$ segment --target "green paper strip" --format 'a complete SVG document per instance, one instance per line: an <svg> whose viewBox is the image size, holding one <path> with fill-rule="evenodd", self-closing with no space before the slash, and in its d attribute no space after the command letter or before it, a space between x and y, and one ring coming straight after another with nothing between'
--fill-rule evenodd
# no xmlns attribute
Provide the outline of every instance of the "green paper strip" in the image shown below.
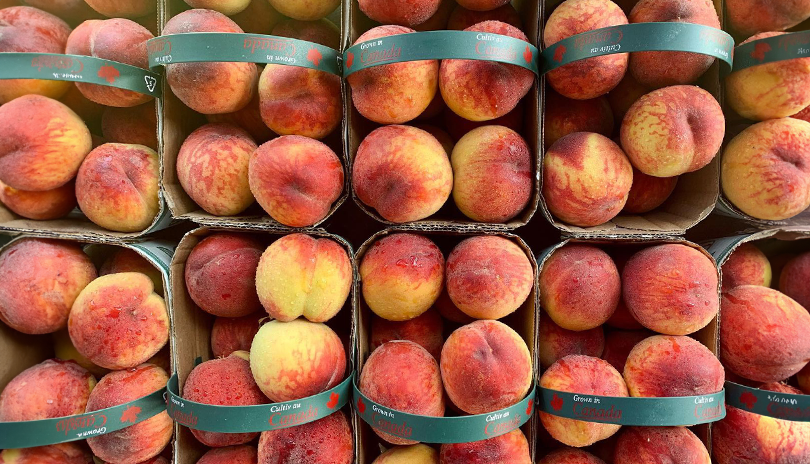
<svg viewBox="0 0 810 464"><path fill-rule="evenodd" d="M757 40L738 46L734 52L734 61L733 72L762 64L805 57L810 57L810 31L801 31Z"/></svg>
<svg viewBox="0 0 810 464"><path fill-rule="evenodd" d="M725 386L728 405L749 412L764 416L791 421L804 422L810 422L810 395L800 395L780 393L753 388L730 382L726 382Z"/></svg>
<svg viewBox="0 0 810 464"><path fill-rule="evenodd" d="M8 449L25 448L70 442L89 438L114 432L146 420L166 410L165 389L161 389L151 394L131 402L109 408L78 415L52 419L18 422L0 422L0 449Z"/></svg>
<svg viewBox="0 0 810 464"><path fill-rule="evenodd" d="M714 394L685 397L659 398L612 397L578 394L547 389L540 387L540 410L554 416L591 422L636 426L688 426L719 421L725 417L725 390Z"/></svg>
<svg viewBox="0 0 810 464"><path fill-rule="evenodd" d="M315 69L340 76L338 60L339 53L335 50L319 44L295 39L266 35L235 33L184 33L158 37L147 41L150 67L154 68L175 63L208 62L243 62L287 65Z"/></svg>
<svg viewBox="0 0 810 464"><path fill-rule="evenodd" d="M353 383L354 391L353 406L362 419L374 429L402 438L428 443L463 443L483 440L502 435L518 428L527 422L534 412L535 392L534 387L525 398L515 405L492 413L457 417L436 417L411 414L391 409L373 401L366 396Z"/></svg>
<svg viewBox="0 0 810 464"><path fill-rule="evenodd" d="M537 59L539 52L537 48L525 41L504 35L467 31L430 31L382 37L355 44L343 53L343 76L347 77L353 73L363 69L393 63L426 60L459 59L492 61L517 65L538 74Z"/></svg>
<svg viewBox="0 0 810 464"><path fill-rule="evenodd" d="M36 79L79 82L102 85L136 92L158 98L162 95L161 85L162 79L160 75L145 69L113 61L93 57L76 55L41 53L16 53L6 52L0 54L0 79Z"/></svg>
<svg viewBox="0 0 810 464"><path fill-rule="evenodd" d="M609 27L578 34L560 41L546 48L542 54L542 70L543 74L570 63L593 57L622 53L648 51L676 51L697 53L715 57L731 66L733 62L733 54L734 40L728 33L712 27L688 23L639 23Z"/></svg>
<svg viewBox="0 0 810 464"><path fill-rule="evenodd" d="M349 401L350 395L351 375L337 386L320 394L297 400L280 403L250 406L217 406L193 402L182 398L179 394L178 377L174 374L167 385L168 395L168 410L170 417L181 425L192 429L222 433L240 433L259 432L282 429L306 424L328 416L342 408Z"/></svg>

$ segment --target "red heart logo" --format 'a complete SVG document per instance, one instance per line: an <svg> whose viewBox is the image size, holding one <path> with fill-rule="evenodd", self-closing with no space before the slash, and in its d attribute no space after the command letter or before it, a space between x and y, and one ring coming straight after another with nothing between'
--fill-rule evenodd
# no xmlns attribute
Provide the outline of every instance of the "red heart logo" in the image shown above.
<svg viewBox="0 0 810 464"><path fill-rule="evenodd" d="M562 408L564 402L562 398L561 398L555 393L551 402L552 408L556 411L560 411Z"/></svg>
<svg viewBox="0 0 810 464"><path fill-rule="evenodd" d="M340 395L336 392L332 392L330 395L330 400L327 404L328 409L334 409L338 403Z"/></svg>
<svg viewBox="0 0 810 464"><path fill-rule="evenodd" d="M363 398L358 398L357 404L358 410L362 415L365 411L366 407L362 399Z"/></svg>

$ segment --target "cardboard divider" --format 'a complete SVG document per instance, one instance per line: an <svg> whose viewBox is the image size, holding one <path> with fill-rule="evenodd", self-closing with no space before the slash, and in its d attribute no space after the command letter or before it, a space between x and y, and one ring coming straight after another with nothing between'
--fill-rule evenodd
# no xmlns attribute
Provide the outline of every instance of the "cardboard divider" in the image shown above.
<svg viewBox="0 0 810 464"><path fill-rule="evenodd" d="M194 247L207 236L223 232L248 234L262 240L269 246L272 242L281 237L298 231L269 230L246 226L237 229L231 228L203 227L187 233L179 243L171 265L170 285L173 297L171 305L176 322L176 330L173 334L179 355L176 372L179 378L179 389L181 393L186 378L196 364L196 358L201 357L203 362L213 358L211 348L211 330L215 317L196 306L185 287L185 267L188 256ZM351 294L338 314L325 323L340 336L346 351L347 360L354 359L355 316L357 277L357 267L354 260L352 247L345 239L320 229L300 231L319 238L328 238L335 241L345 249L351 261L354 277ZM197 440L186 427L176 424L175 459L176 464L194 464L209 449ZM351 422L348 403L342 410ZM346 375L351 376L351 368L347 367Z"/></svg>
<svg viewBox="0 0 810 464"><path fill-rule="evenodd" d="M660 206L651 212L637 215L621 213L607 223L592 227L579 227L568 224L554 217L548 209L544 200L541 204L542 211L547 220L563 233L574 236L623 236L658 235L664 236L681 235L707 217L713 210L719 194L719 153L710 164L694 172L681 175L677 185L671 196ZM720 87L721 64L719 58L695 84L711 93L722 105L723 99ZM543 27L555 8L564 0L544 0L544 15L542 19ZM722 24L723 14L723 0L712 0ZM621 2L629 9L638 2L631 0ZM616 120L614 134L618 134L621 122ZM542 93L549 91L543 80ZM542 31L540 44L546 48L542 40ZM543 114L545 119L546 109L544 105Z"/></svg>
<svg viewBox="0 0 810 464"><path fill-rule="evenodd" d="M420 234L433 241L439 247L446 258L454 247L463 240L472 237L484 235L493 235L508 239L519 246L525 253L531 264L535 277L535 283L529 296L518 310L499 320L516 331L526 343L532 357L534 381L539 379L539 365L537 361L538 340L537 297L537 281L538 269L532 252L520 237L506 232L490 231L477 232L461 231L451 228L427 230L419 227L397 227L384 229L371 237L356 251L355 260L359 265L371 245L378 240L388 235L401 232ZM354 411L353 418L353 425L358 456L357 464L371 464L383 450L392 446L377 436L369 425ZM357 328L356 333L356 355L355 362L358 379L364 365L370 354L370 337L371 321L373 314L361 296L362 279L358 283L358 297L356 303ZM532 417L521 429L528 441L533 463L536 455L535 445L538 423L536 414L532 410ZM444 336L448 335L462 325L444 319Z"/></svg>
<svg viewBox="0 0 810 464"><path fill-rule="evenodd" d="M412 222L404 226L429 231L437 227L469 232L484 230L511 230L528 224L535 213L540 202L540 156L542 148L541 119L542 98L538 78L534 83L528 93L521 101L523 108L523 127L518 132L525 140L532 154L532 190L529 202L522 212L506 223L482 223L474 221L464 216L456 206L451 195L439 211L426 219ZM347 171L351 177L353 161L360 143L373 130L383 126L366 119L355 109L351 99L351 90L349 85L344 83L345 92L344 101L345 127L344 142L349 162ZM379 24L369 19L360 9L356 0L347 0L344 4L344 32L341 52L345 51L365 32ZM529 0L514 0L511 2L523 20L523 30L533 47L539 44L539 33L540 3ZM366 205L357 197L352 188L351 195L357 206L375 220L390 226L399 225L384 219L372 208ZM433 118L416 120L404 123L404 125L429 124L444 130L445 125L441 114Z"/></svg>

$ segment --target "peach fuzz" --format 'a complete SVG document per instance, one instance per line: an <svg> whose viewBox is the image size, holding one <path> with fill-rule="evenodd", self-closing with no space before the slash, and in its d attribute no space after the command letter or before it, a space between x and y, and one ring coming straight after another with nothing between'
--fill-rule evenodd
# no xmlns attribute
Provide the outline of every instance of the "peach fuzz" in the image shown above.
<svg viewBox="0 0 810 464"><path fill-rule="evenodd" d="M52 333L53 350L55 358L64 361L74 361L91 374L98 379L110 371L92 363L89 359L79 353L73 345L67 330L65 329Z"/></svg>
<svg viewBox="0 0 810 464"><path fill-rule="evenodd" d="M196 464L257 464L257 447L250 445L237 445L227 447L210 449L198 460Z"/></svg>
<svg viewBox="0 0 810 464"><path fill-rule="evenodd" d="M391 24L409 27L413 27L423 23L432 17L438 10L442 0L358 0L359 9L371 19L382 24Z"/></svg>
<svg viewBox="0 0 810 464"><path fill-rule="evenodd" d="M167 80L172 91L184 104L193 110L203 114L218 114L235 112L247 106L255 94L258 75L256 63L216 62L206 63L180 63L168 65L166 70ZM242 29L228 17L212 10L192 9L176 15L167 22L163 30L163 35L193 32L216 32L243 33Z"/></svg>
<svg viewBox="0 0 810 464"><path fill-rule="evenodd" d="M20 449L6 449L0 452L0 464L95 464L92 454L85 445L78 443L64 443L62 444Z"/></svg>
<svg viewBox="0 0 810 464"><path fill-rule="evenodd" d="M483 414L506 408L520 402L529 391L533 378L532 359L526 343L517 332L501 322L495 321L483 320L473 322L454 331L447 339L442 349L440 364L443 384L449 398L456 407L469 414ZM501 372L509 370L510 375L501 378L496 382L477 374L483 372ZM490 354L486 356L481 356L482 351Z"/></svg>
<svg viewBox="0 0 810 464"><path fill-rule="evenodd" d="M428 351L435 359L439 359L444 342L443 331L443 320L437 311L431 309L415 318L400 322L390 321L376 316L372 317L371 328L370 347L372 351L387 342L397 340L407 340L418 344Z"/></svg>
<svg viewBox="0 0 810 464"><path fill-rule="evenodd" d="M626 155L618 145L606 137L595 133L577 132L563 137L553 144L545 154L543 162L543 197L550 212L559 219L575 226L588 227L599 225L609 221L619 214L626 202L632 185L632 166Z"/></svg>
<svg viewBox="0 0 810 464"><path fill-rule="evenodd" d="M479 11L490 11L509 3L510 0L456 0L460 6L470 10Z"/></svg>
<svg viewBox="0 0 810 464"><path fill-rule="evenodd" d="M770 263L768 259L765 255L758 247L751 243L746 243L741 245L730 255L722 266L722 290L727 291L742 285L758 285L767 287L771 287L772 275L772 271Z"/></svg>
<svg viewBox="0 0 810 464"><path fill-rule="evenodd" d="M333 12L340 4L340 0L269 0L270 4L280 13L293 19L309 21L323 18Z"/></svg>
<svg viewBox="0 0 810 464"><path fill-rule="evenodd" d="M71 181L60 187L51 190L37 191L25 191L12 188L0 182L0 202L13 212L27 219L40 220L49 220L62 218L70 213L77 205L75 193L75 184Z"/></svg>
<svg viewBox="0 0 810 464"><path fill-rule="evenodd" d="M621 145L633 165L643 173L657 177L671 177L698 170L709 164L720 150L725 132L725 119L720 105L710 93L696 86L678 85L653 91L640 98L627 112L621 125Z"/></svg>
<svg viewBox="0 0 810 464"><path fill-rule="evenodd" d="M601 359L578 355L573 355L562 359L550 367L542 376L539 382L540 387L554 390L589 395L624 397L630 396L621 374L609 364ZM553 438L569 446L584 447L613 436L622 427L618 425L582 421L558 417L542 412L538 412L543 426ZM602 412L595 409L590 414L598 414ZM590 413L586 409L582 414L586 415Z"/></svg>
<svg viewBox="0 0 810 464"><path fill-rule="evenodd" d="M593 329L605 323L614 312L621 296L621 282L618 269L608 254L598 248L586 245L570 244L554 251L545 262L539 276L539 284L540 304L554 322L565 330L580 331Z"/></svg>
<svg viewBox="0 0 810 464"><path fill-rule="evenodd" d="M451 136L454 140L458 141L467 133L477 128L488 125L494 125L503 126L513 130L519 133L523 132L525 107L525 100L521 100L515 108L504 116L488 121L470 121L456 114L449 108L445 107L442 112L442 120L444 128Z"/></svg>
<svg viewBox="0 0 810 464"><path fill-rule="evenodd" d="M258 147L248 132L234 125L223 123L212 123L201 126L187 137L180 148L176 162L177 177L185 192L205 211L216 216L236 216L253 204L255 200L249 186L249 164L251 156Z"/></svg>
<svg viewBox="0 0 810 464"><path fill-rule="evenodd" d="M539 344L538 358L542 367L547 368L559 360L570 355L584 355L592 357L602 357L605 346L605 335L602 326L583 331L571 331L562 328L549 318L547 314L541 312L540 329L538 336Z"/></svg>
<svg viewBox="0 0 810 464"><path fill-rule="evenodd" d="M502 435L485 440L466 443L442 444L440 448L440 464L479 464L498 463L521 464L532 464L528 442L522 431L518 429Z"/></svg>
<svg viewBox="0 0 810 464"><path fill-rule="evenodd" d="M101 266L99 272L100 276L111 274L126 272L139 272L149 277L152 283L156 294L163 296L163 275L157 267L145 258L132 249L121 248L117 248L110 253Z"/></svg>
<svg viewBox="0 0 810 464"><path fill-rule="evenodd" d="M166 411L144 421L121 430L100 436L87 438L87 442L95 456L105 461L123 464L137 464L157 456L169 443L173 434L174 424ZM112 372L101 379L91 393L87 405L86 412L92 412L130 402L165 388L170 376L162 369L152 364L143 364L134 368L123 371Z"/></svg>
<svg viewBox="0 0 810 464"><path fill-rule="evenodd" d="M666 202L676 188L679 177L653 177L633 168L633 183L626 202L622 212L632 214L643 214L654 210Z"/></svg>
<svg viewBox="0 0 810 464"><path fill-rule="evenodd" d="M460 5L456 5L449 16L446 29L451 30L463 30L484 21L497 21L508 24L522 30L522 20L520 15L509 2L503 5L487 11L477 11L468 9Z"/></svg>
<svg viewBox="0 0 810 464"><path fill-rule="evenodd" d="M228 317L219 317L215 318L211 331L211 348L212 352L215 357L224 357L228 356L235 351L249 351L254 337L259 329L261 319L265 317L264 313L256 313L245 316L232 318Z"/></svg>
<svg viewBox="0 0 810 464"><path fill-rule="evenodd" d="M730 27L743 36L747 37L760 32L773 31L782 31L797 25L810 17L810 0L786 0L777 2L766 0L726 0L726 13Z"/></svg>
<svg viewBox="0 0 810 464"><path fill-rule="evenodd" d="M624 301L634 318L646 328L663 334L674 335L685 335L693 333L708 325L716 316L719 309L718 280L718 272L712 259L696 249L686 245L669 243L646 248L633 255L625 266L622 273L622 291Z"/></svg>
<svg viewBox="0 0 810 464"><path fill-rule="evenodd" d="M343 344L335 332L325 324L310 322L300 318L290 322L283 322L274 320L264 324L254 338L251 348L250 367L259 388L274 402L290 401L307 397L320 393L336 386L343 381L347 360Z"/></svg>
<svg viewBox="0 0 810 464"><path fill-rule="evenodd" d="M207 361L196 366L189 374L183 386L182 398L199 403L222 406L247 406L271 403L259 388L251 372L248 352L237 351L226 357ZM191 429L191 433L204 445L212 447L221 447L245 444L255 439L259 433L217 433Z"/></svg>
<svg viewBox="0 0 810 464"><path fill-rule="evenodd" d="M258 462L266 464L318 464L322 463L339 464L352 464L354 460L354 442L352 432L347 419L343 412L339 411L316 421L293 427L262 432L258 445Z"/></svg>
<svg viewBox="0 0 810 464"><path fill-rule="evenodd" d="M160 210L159 188L158 181L160 177L158 155L153 149L140 145L105 143L92 151L87 155L78 172L76 180L76 194L78 204L84 214L94 223L106 229L121 232L136 232L146 230L156 218Z"/></svg>
<svg viewBox="0 0 810 464"><path fill-rule="evenodd" d="M781 273L779 281L779 290L809 311L810 311L810 287L807 286L810 281L810 253L803 253L794 258L786 264Z"/></svg>
<svg viewBox="0 0 810 464"><path fill-rule="evenodd" d="M445 411L444 394L439 366L434 358L423 348L417 344L409 341L392 341L382 345L371 353L362 369L357 387L369 399L394 410L414 414L438 417L444 416ZM418 442L398 437L375 429L375 433L388 442L397 445L410 445ZM391 379L399 379L396 390L391 388ZM403 372L407 372L408 376L402 376Z"/></svg>
<svg viewBox="0 0 810 464"><path fill-rule="evenodd" d="M5 386L0 394L0 422L13 422L37 420L83 414L92 390L96 385L96 380L90 373L73 361L63 361L50 359L29 368L17 375Z"/></svg>
<svg viewBox="0 0 810 464"><path fill-rule="evenodd" d="M258 34L269 34L278 22L285 18L272 7L267 0L251 0L246 9L239 13L231 16L232 20L243 29L245 33Z"/></svg>
<svg viewBox="0 0 810 464"><path fill-rule="evenodd" d="M66 184L76 175L82 162L91 150L92 140L88 128L76 114L64 104L46 97L35 95L26 95L0 106L0 181L13 188L26 191L40 191L56 189Z"/></svg>
<svg viewBox="0 0 810 464"><path fill-rule="evenodd" d="M786 379L800 371L810 360L810 339L806 335L810 330L810 315L807 310L785 295L775 290L763 287L746 285L734 288L723 295L720 330L721 344L720 356L726 368L734 373L747 379L762 382L780 381Z"/></svg>
<svg viewBox="0 0 810 464"><path fill-rule="evenodd" d="M452 193L455 203L464 215L475 221L493 223L502 223L510 220L519 214L529 203L533 188L533 160L532 153L526 142L517 132L502 126L483 126L468 133L460 139L453 149L450 157L454 180Z"/></svg>
<svg viewBox="0 0 810 464"><path fill-rule="evenodd" d="M527 95L535 80L534 74L527 69L514 65L491 61L452 59L446 59L441 62L439 77L439 85L442 97L449 108L463 118L473 121L486 121L495 119L508 113L515 108L520 100ZM483 21L464 30L469 31L504 35L528 42L526 35L514 26L498 21ZM528 58L531 53L527 43L523 56ZM484 54L491 53L495 55L500 52L485 50Z"/></svg>
<svg viewBox="0 0 810 464"><path fill-rule="evenodd" d="M605 462L593 455L585 451L571 448L566 448L554 451L546 456L537 463L539 464L605 464Z"/></svg>
<svg viewBox="0 0 810 464"><path fill-rule="evenodd" d="M711 458L705 446L693 432L684 427L628 427L620 434L616 445L614 464L642 464L664 462L691 464L711 464Z"/></svg>
<svg viewBox="0 0 810 464"><path fill-rule="evenodd" d="M619 53L573 62L548 73L547 79L553 89L565 97L581 100L596 98L607 93L617 86L624 76L628 66L628 53ZM582 33L611 26L623 25L628 23L626 15L616 4L609 0L565 0L550 15L544 30L544 43L549 49L561 40ZM554 52L561 57L566 53L564 49L559 48Z"/></svg>
<svg viewBox="0 0 810 464"><path fill-rule="evenodd" d="M247 131L256 143L262 144L278 136L266 126L261 117L260 102L258 91L248 104L241 109L231 113L215 114L204 115L209 123L227 123L241 128Z"/></svg>
<svg viewBox="0 0 810 464"><path fill-rule="evenodd" d="M7 246L0 256L0 320L13 329L28 334L42 334L55 332L66 327L71 307L81 291L97 277L96 269L79 244L47 239L31 239L19 240Z"/></svg>
<svg viewBox="0 0 810 464"><path fill-rule="evenodd" d="M530 295L534 285L535 277L533 267L524 250L511 240L496 236L477 236L466 239L457 245L448 256L446 269L447 291L454 304L467 315L477 319L499 319L508 315L520 308Z"/></svg>
<svg viewBox="0 0 810 464"><path fill-rule="evenodd" d="M272 35L283 37L295 38L317 43L338 50L340 47L340 29L333 23L329 20L323 19L312 21L301 21L293 19L286 19L281 21L272 28Z"/></svg>
<svg viewBox="0 0 810 464"><path fill-rule="evenodd" d="M610 104L614 117L614 121L621 123L626 113L638 99L650 92L650 89L637 82L631 73L627 73L617 86L607 94L607 98Z"/></svg>
<svg viewBox="0 0 810 464"><path fill-rule="evenodd" d="M428 31L449 29L448 22L449 17L456 5L456 0L441 0L440 5L436 12L424 22L412 27L417 31ZM441 100L440 95L438 100Z"/></svg>
<svg viewBox="0 0 810 464"><path fill-rule="evenodd" d="M149 14L155 11L157 6L153 0L131 0L124 2L117 0L84 0L88 5L96 11L104 16L111 17L138 18Z"/></svg>
<svg viewBox="0 0 810 464"><path fill-rule="evenodd" d="M375 459L372 464L440 464L439 457L439 453L433 448L424 444L417 444L408 446L397 446L390 448Z"/></svg>
<svg viewBox="0 0 810 464"><path fill-rule="evenodd" d="M239 13L245 10L252 0L184 0L186 4L187 4L193 8L208 9L217 11L225 15L231 16Z"/></svg>
<svg viewBox="0 0 810 464"><path fill-rule="evenodd" d="M360 144L353 162L352 182L355 194L360 201L377 211L383 219L396 223L411 222L427 218L438 211L444 204L452 192L454 178L450 161L439 141L427 132L413 127L396 125L381 127L371 132Z"/></svg>
<svg viewBox="0 0 810 464"><path fill-rule="evenodd" d="M610 330L605 334L604 349L600 357L609 363L620 372L624 370L628 356L632 350L636 345L654 334L653 332L645 330Z"/></svg>
<svg viewBox="0 0 810 464"><path fill-rule="evenodd" d="M128 369L143 363L160 351L169 339L169 319L164 299L154 293L152 281L146 275L135 272L126 272L99 277L82 290L74 302L68 321L69 336L77 350L95 364L108 369Z"/></svg>
<svg viewBox="0 0 810 464"><path fill-rule="evenodd" d="M0 52L31 52L65 54L65 45L71 30L67 23L57 17L45 11L27 6L13 6L0 10ZM31 79L6 79L0 87L0 104L4 104L24 95L35 94L53 98L59 98L67 92L69 88L73 87L70 82L49 80Z"/></svg>
<svg viewBox="0 0 810 464"><path fill-rule="evenodd" d="M303 136L291 135L276 138L259 146L251 155L248 168L248 178L250 189L257 201L272 218L283 225L291 227L305 227L314 225L326 218L330 211L334 202L339 198L344 186L344 171L341 161L332 149L320 142Z"/></svg>
<svg viewBox="0 0 810 464"><path fill-rule="evenodd" d="M578 132L591 132L610 137L614 128L614 120L613 113L606 97L584 100L575 100L564 97L550 89L546 96L546 110L543 123L544 133L544 143L546 150L555 142L566 135Z"/></svg>
<svg viewBox="0 0 810 464"><path fill-rule="evenodd" d="M143 145L157 151L158 147L157 134L157 119L156 106L154 102L149 102L132 108L126 108L106 107L101 117L101 129L103 137L107 142L135 144Z"/></svg>
<svg viewBox="0 0 810 464"><path fill-rule="evenodd" d="M347 77L347 81L351 89L353 105L362 116L380 124L400 124L415 119L429 106L437 91L439 70L438 60L424 60L409 62L395 63L377 66L359 71ZM377 38L417 32L412 29L401 26L378 26L364 33L354 43L356 44ZM347 64L349 70L355 58L358 62L375 61L381 58L376 52L364 52L361 56L355 57L349 53Z"/></svg>

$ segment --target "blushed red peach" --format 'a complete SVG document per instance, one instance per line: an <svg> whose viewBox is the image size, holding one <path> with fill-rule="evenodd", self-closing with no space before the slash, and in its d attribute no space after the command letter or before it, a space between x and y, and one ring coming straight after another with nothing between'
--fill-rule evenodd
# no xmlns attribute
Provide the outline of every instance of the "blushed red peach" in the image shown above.
<svg viewBox="0 0 810 464"><path fill-rule="evenodd" d="M99 276L124 272L139 272L149 277L153 284L154 290L158 295L163 295L163 275L156 265L147 260L135 251L131 249L123 248L117 248L110 253L101 266L99 272Z"/></svg>
<svg viewBox="0 0 810 464"><path fill-rule="evenodd" d="M198 460L196 464L257 464L257 450L255 446L251 445L236 445L222 448L214 448L209 450Z"/></svg>
<svg viewBox="0 0 810 464"><path fill-rule="evenodd" d="M485 440L465 443L442 444L440 450L440 463L445 464L484 464L493 462L516 464L532 464L527 439L521 430L517 429L505 434Z"/></svg>
<svg viewBox="0 0 810 464"><path fill-rule="evenodd" d="M262 432L258 445L258 462L265 464L317 464L321 463L340 464L350 464L354 462L354 441L351 428L347 419L343 412L338 411L328 416L303 425L270 431Z"/></svg>
<svg viewBox="0 0 810 464"><path fill-rule="evenodd" d="M422 444L416 444L408 446L396 446L390 448L375 459L372 464L440 464L438 451L428 445Z"/></svg>
<svg viewBox="0 0 810 464"><path fill-rule="evenodd" d="M441 0L359 0L358 4L361 11L366 14L369 18L382 24L391 24L409 27L413 27L423 23L429 19L438 11Z"/></svg>
<svg viewBox="0 0 810 464"><path fill-rule="evenodd" d="M439 359L444 342L442 318L437 311L431 309L417 317L406 321L390 321L374 316L371 323L370 350L374 350L386 342L397 340L407 340L418 344L428 351L434 358Z"/></svg>
<svg viewBox="0 0 810 464"><path fill-rule="evenodd" d="M25 4L29 6L43 10L63 19L69 23L76 24L84 20L91 19L101 18L101 15L96 12L83 0L26 0ZM0 3L0 8L19 4L23 3L18 0L7 0Z"/></svg>
<svg viewBox="0 0 810 464"><path fill-rule="evenodd" d="M451 154L455 145L455 142L448 132L443 129L433 125L425 124L418 124L413 127L426 131L436 138L442 146L447 154Z"/></svg>
<svg viewBox="0 0 810 464"><path fill-rule="evenodd" d="M232 318L228 317L219 317L215 318L211 331L211 346L212 352L215 357L224 357L228 356L235 351L249 351L254 337L259 329L261 319L265 317L264 313L256 313L245 316Z"/></svg>
<svg viewBox="0 0 810 464"><path fill-rule="evenodd" d="M278 136L266 126L261 117L259 96L257 92L249 103L241 109L232 113L214 114L205 115L209 123L227 123L241 128L247 131L256 143L261 144L266 142Z"/></svg>
<svg viewBox="0 0 810 464"><path fill-rule="evenodd" d="M104 111L107 107L91 101L85 97L74 85L70 87L68 91L58 100L64 104L77 114L85 123L88 127L92 127L96 133L101 124L101 120Z"/></svg>
<svg viewBox="0 0 810 464"><path fill-rule="evenodd" d="M20 449L6 449L0 452L0 464L94 464L93 456L89 449L84 445L79 443L70 442L62 444Z"/></svg>
<svg viewBox="0 0 810 464"><path fill-rule="evenodd" d="M132 108L126 108L106 107L101 117L101 128L103 137L107 142L137 144L146 146L156 151L158 150L157 131L157 119L156 106L154 102L149 102Z"/></svg>
<svg viewBox="0 0 810 464"><path fill-rule="evenodd" d="M773 31L783 31L800 23L810 16L810 0L788 0L777 2L765 0L727 0L726 12L730 26L737 32L746 37L760 32Z"/></svg>
<svg viewBox="0 0 810 464"><path fill-rule="evenodd" d="M250 0L185 0L186 3L193 8L197 8L214 10L229 16L234 15L243 11L247 8L250 3Z"/></svg>
<svg viewBox="0 0 810 464"><path fill-rule="evenodd" d="M676 188L679 177L652 177L633 167L633 183L626 202L622 212L632 214L643 214L654 210L666 202Z"/></svg>
<svg viewBox="0 0 810 464"><path fill-rule="evenodd" d="M634 317L629 310L623 299L621 297L614 313L606 322L607 325L611 327L628 330L635 330L644 328Z"/></svg>
<svg viewBox="0 0 810 464"><path fill-rule="evenodd" d="M287 0L269 0L271 5L280 13L291 18L299 20L308 20L308 21L320 19L332 13L340 4L340 0L297 0L293 1Z"/></svg>
<svg viewBox="0 0 810 464"><path fill-rule="evenodd" d="M654 334L653 332L645 330L609 330L606 334L604 344L604 350L600 357L609 363L620 372L624 370L628 356L632 350L636 345Z"/></svg>
<svg viewBox="0 0 810 464"><path fill-rule="evenodd" d="M462 312L453 302L450 298L445 287L441 292L438 299L434 303L433 308L439 312L443 318L457 324L467 324L473 322L475 319Z"/></svg>
<svg viewBox="0 0 810 464"><path fill-rule="evenodd" d="M617 86L607 94L607 98L610 104L614 117L614 121L621 123L626 113L638 99L645 95L651 90L637 82L631 73L626 73L625 77L621 80Z"/></svg>
<svg viewBox="0 0 810 464"><path fill-rule="evenodd" d="M746 243L739 246L728 258L722 266L722 290L726 291L741 285L758 285L767 287L771 287L772 272L770 263L765 255L757 246L752 243Z"/></svg>
<svg viewBox="0 0 810 464"><path fill-rule="evenodd" d="M613 113L606 97L584 100L575 100L564 97L551 89L546 95L546 107L543 124L544 132L544 144L547 150L555 142L566 135L578 132L591 132L610 137L613 132L614 124L614 118Z"/></svg>
<svg viewBox="0 0 810 464"><path fill-rule="evenodd" d="M110 371L109 370L96 365L76 350L71 341L67 329L63 329L52 334L53 348L55 358L64 361L73 361L77 363L96 378L99 379Z"/></svg>
<svg viewBox="0 0 810 464"><path fill-rule="evenodd" d="M810 253L804 253L797 256L787 263L782 270L779 281L779 290L810 311L810 288L807 283L810 282Z"/></svg>
<svg viewBox="0 0 810 464"><path fill-rule="evenodd" d="M115 17L136 18L148 15L156 10L156 4L149 0L134 0L123 2L116 0L85 0L87 4L97 12L109 17Z"/></svg>
<svg viewBox="0 0 810 464"><path fill-rule="evenodd" d="M507 3L494 9L485 11L477 11L468 9L460 5L456 5L448 19L446 29L453 30L463 30L484 21L499 21L510 25L522 30L522 20L520 15L510 3Z"/></svg>
<svg viewBox="0 0 810 464"><path fill-rule="evenodd" d="M417 31L428 31L449 29L448 22L449 17L456 4L456 0L441 0L440 5L436 12L424 22L412 27ZM443 102L440 96L437 93L438 100Z"/></svg>
<svg viewBox="0 0 810 464"><path fill-rule="evenodd" d="M338 50L340 47L340 29L328 19L321 19L313 21L301 21L293 19L286 19L281 21L272 28L272 35L299 39L317 43Z"/></svg>
<svg viewBox="0 0 810 464"><path fill-rule="evenodd" d="M16 214L29 219L44 220L59 219L70 213L77 205L75 193L75 185L72 181L53 190L35 191L25 191L12 188L0 182L0 202Z"/></svg>
<svg viewBox="0 0 810 464"><path fill-rule="evenodd" d="M605 464L605 462L593 455L585 451L571 448L566 448L564 449L556 450L546 456L537 463L539 464Z"/></svg>
<svg viewBox="0 0 810 464"><path fill-rule="evenodd" d="M602 357L605 346L605 335L602 326L583 331L573 331L564 329L555 323L544 311L540 317L540 330L538 336L539 345L538 358L542 367L547 368L559 360L567 356L576 354L594 357Z"/></svg>
<svg viewBox="0 0 810 464"><path fill-rule="evenodd" d="M509 3L510 0L456 0L459 5L465 8L476 11L490 11Z"/></svg>
<svg viewBox="0 0 810 464"><path fill-rule="evenodd" d="M7 422L29 421L83 414L92 390L96 385L96 380L90 373L73 361L63 361L50 359L26 369L16 376L5 386L0 394L0 421Z"/></svg>
<svg viewBox="0 0 810 464"><path fill-rule="evenodd" d="M650 464L668 460L673 463L706 464L711 464L711 458L705 446L695 434L685 427L627 427L619 436L616 446L614 464Z"/></svg>
<svg viewBox="0 0 810 464"><path fill-rule="evenodd" d="M246 8L241 12L231 16L231 19L242 28L245 33L256 34L267 34L270 33L276 24L285 18L273 8L267 0L251 0Z"/></svg>
<svg viewBox="0 0 810 464"><path fill-rule="evenodd" d="M799 119L809 122L810 122L810 105L799 112L791 116L792 118Z"/></svg>

